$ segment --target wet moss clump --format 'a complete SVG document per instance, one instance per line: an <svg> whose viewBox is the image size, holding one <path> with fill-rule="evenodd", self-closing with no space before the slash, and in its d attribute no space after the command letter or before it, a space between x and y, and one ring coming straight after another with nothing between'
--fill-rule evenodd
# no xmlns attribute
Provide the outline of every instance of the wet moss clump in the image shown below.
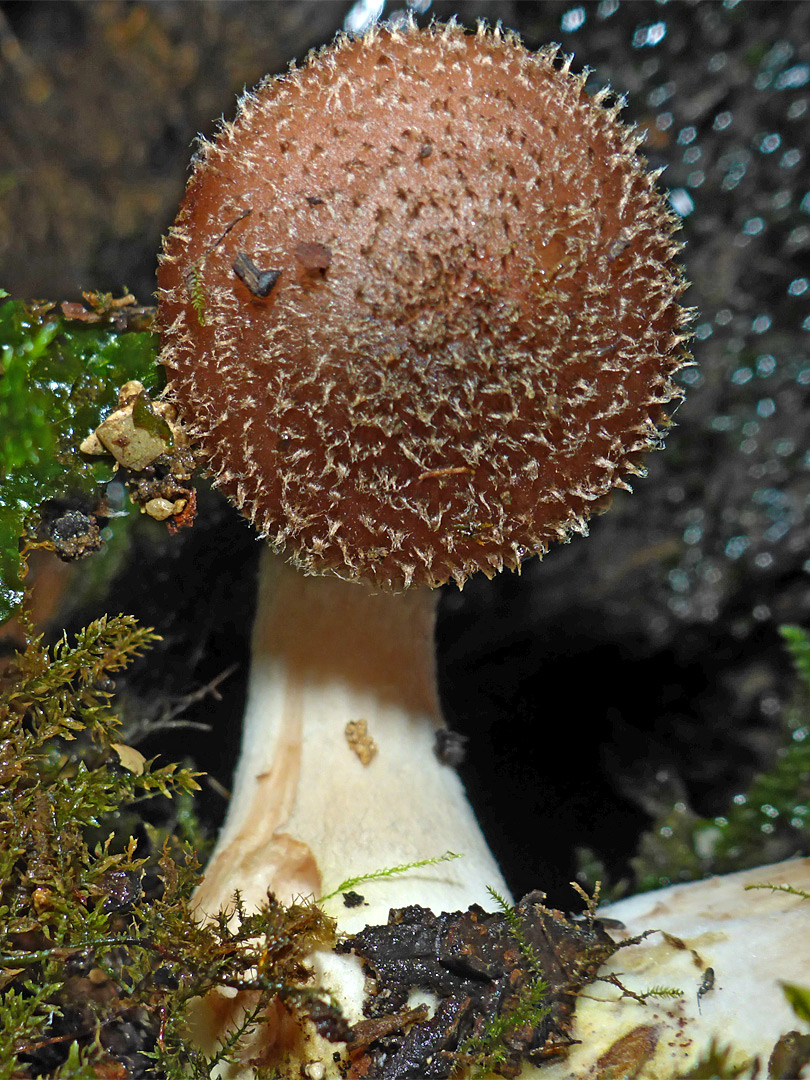
<svg viewBox="0 0 810 1080"><path fill-rule="evenodd" d="M24 559L19 546L35 541L42 517L41 507L52 507L54 500L66 500L89 528L105 484L114 476L112 458L90 458L79 451L82 441L117 404L117 388L132 379L138 379L151 391L162 386L162 373L155 363L156 339L152 309L139 307L129 294L115 301L109 294L86 294L86 303L41 303L4 299L7 295L0 289L0 562L0 624L20 606L23 596Z"/></svg>
<svg viewBox="0 0 810 1080"><path fill-rule="evenodd" d="M148 761L120 741L118 720L112 708L113 676L150 645L156 636L127 616L105 617L49 648L33 636L0 677L0 1076L208 1078L215 1067L237 1055L241 1043L271 1005L340 1032L340 1014L312 988L304 958L315 946L328 947L334 942L334 926L313 902L284 906L271 896L258 912L247 915L236 896L230 909L203 925L194 918L192 895L202 873L193 851L174 836L146 825L133 837L127 808L153 798L189 797L198 785L189 769ZM205 1054L190 1041L188 1005L218 986L250 991L250 1006L220 1046Z"/></svg>
<svg viewBox="0 0 810 1080"><path fill-rule="evenodd" d="M786 712L781 744L770 764L753 778L747 789L733 796L723 813L712 818L699 816L685 801L679 801L663 813L642 837L633 864L636 876L634 891L658 888L676 882L694 880L709 874L723 874L810 853L810 633L797 626L783 626L780 631L791 656L798 679L791 705Z"/></svg>

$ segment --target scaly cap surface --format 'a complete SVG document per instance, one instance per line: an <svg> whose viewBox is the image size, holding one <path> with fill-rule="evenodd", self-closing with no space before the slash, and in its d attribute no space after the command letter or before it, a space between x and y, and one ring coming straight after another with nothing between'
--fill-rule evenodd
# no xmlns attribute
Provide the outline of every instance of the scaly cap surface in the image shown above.
<svg viewBox="0 0 810 1080"><path fill-rule="evenodd" d="M604 91L592 99L553 48L530 54L511 34L438 25L425 30L377 28L357 40L345 38L242 98L236 119L200 150L177 220L166 239L159 272L159 311L171 394L204 454L214 481L275 545L307 572L333 572L392 588L463 580L479 568L489 575L585 528L586 517L635 471L640 454L658 443L668 403L679 396L670 378L684 360L683 280L674 263L676 223L636 150L640 137L620 122Z"/></svg>

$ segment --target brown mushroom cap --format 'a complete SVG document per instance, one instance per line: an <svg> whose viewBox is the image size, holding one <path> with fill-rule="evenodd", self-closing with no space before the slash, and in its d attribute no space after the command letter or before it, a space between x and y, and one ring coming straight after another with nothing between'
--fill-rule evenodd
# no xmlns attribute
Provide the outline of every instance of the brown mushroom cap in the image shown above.
<svg viewBox="0 0 810 1080"><path fill-rule="evenodd" d="M667 403L679 395L669 377L683 363L682 277L673 264L675 222L636 152L639 137L617 120L618 106L606 107L604 91L592 99L552 48L531 54L511 35L438 25L426 30L378 28L358 40L345 38L243 98L236 119L201 149L179 215L165 243L159 274L159 310L171 396L199 442L217 484L269 539L305 570L366 578L385 588L463 580L477 569L494 572L571 535L635 466L640 453L658 443Z"/></svg>

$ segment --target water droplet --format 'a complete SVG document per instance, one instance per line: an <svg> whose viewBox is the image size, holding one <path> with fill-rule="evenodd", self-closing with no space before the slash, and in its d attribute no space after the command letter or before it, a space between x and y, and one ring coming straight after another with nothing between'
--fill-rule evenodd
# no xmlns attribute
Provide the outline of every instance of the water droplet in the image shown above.
<svg viewBox="0 0 810 1080"><path fill-rule="evenodd" d="M766 377L774 372L777 366L775 358L771 355L762 355L757 357L756 364L757 374L762 377Z"/></svg>
<svg viewBox="0 0 810 1080"><path fill-rule="evenodd" d="M728 59L727 55L724 53L716 53L707 61L707 69L710 73L715 74L722 70L726 66Z"/></svg>
<svg viewBox="0 0 810 1080"><path fill-rule="evenodd" d="M688 216L694 209L694 202L688 191L684 188L673 189L669 194L669 201L674 211L682 218Z"/></svg>
<svg viewBox="0 0 810 1080"><path fill-rule="evenodd" d="M600 0L597 10L597 18L604 19L608 18L616 12L619 8L619 0Z"/></svg>
<svg viewBox="0 0 810 1080"><path fill-rule="evenodd" d="M655 23L638 27L633 36L632 43L635 48L649 47L653 47L657 45L663 40L666 35L667 29L666 22L660 21Z"/></svg>
<svg viewBox="0 0 810 1080"><path fill-rule="evenodd" d="M760 151L766 154L773 153L781 144L781 136L776 133L771 133L762 137L759 144Z"/></svg>
<svg viewBox="0 0 810 1080"><path fill-rule="evenodd" d="M774 85L776 90L799 88L807 84L810 80L810 65L805 63L796 65L782 72L776 79Z"/></svg>
<svg viewBox="0 0 810 1080"><path fill-rule="evenodd" d="M647 100L650 106L657 108L669 99L673 94L675 90L675 86L673 82L668 82L651 90L648 96Z"/></svg>
<svg viewBox="0 0 810 1080"><path fill-rule="evenodd" d="M688 591L689 587L689 577L685 570L681 568L677 568L669 571L668 578L670 586L676 593L684 593Z"/></svg>
<svg viewBox="0 0 810 1080"><path fill-rule="evenodd" d="M743 535L739 535L731 538L727 543L725 549L725 553L726 557L732 560L736 560L745 552L749 545L749 538Z"/></svg>
<svg viewBox="0 0 810 1080"><path fill-rule="evenodd" d="M772 68L778 68L785 64L792 57L794 50L793 45L788 41L784 40L780 40L775 42L764 58L762 62L763 67Z"/></svg>
<svg viewBox="0 0 810 1080"><path fill-rule="evenodd" d="M348 34L361 34L373 24L377 22L382 14L385 0L358 0L352 6L345 17L343 27Z"/></svg>
<svg viewBox="0 0 810 1080"><path fill-rule="evenodd" d="M779 521L767 529L764 534L764 539L770 543L775 543L784 537L790 528L790 524L785 521Z"/></svg>
<svg viewBox="0 0 810 1080"><path fill-rule="evenodd" d="M733 429L735 425L735 421L733 417L726 415L721 415L713 418L711 422L711 428L716 431L728 431Z"/></svg>
<svg viewBox="0 0 810 1080"><path fill-rule="evenodd" d="M745 175L747 168L747 164L742 161L736 161L729 169L721 184L722 189L728 191L733 190L739 183Z"/></svg>
<svg viewBox="0 0 810 1080"><path fill-rule="evenodd" d="M577 30L583 26L586 20L586 11L584 7L580 6L575 8L570 9L563 14L561 20L561 28L563 32L572 32Z"/></svg>

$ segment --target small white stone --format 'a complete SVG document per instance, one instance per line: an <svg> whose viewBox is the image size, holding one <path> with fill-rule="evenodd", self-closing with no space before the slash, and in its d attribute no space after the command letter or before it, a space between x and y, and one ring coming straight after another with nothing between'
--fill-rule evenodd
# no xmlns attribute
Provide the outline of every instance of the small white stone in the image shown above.
<svg viewBox="0 0 810 1080"><path fill-rule="evenodd" d="M163 438L135 425L133 418L133 406L130 404L112 413L95 431L95 435L120 465L138 471L144 469L169 449L169 445Z"/></svg>
<svg viewBox="0 0 810 1080"><path fill-rule="evenodd" d="M109 453L94 431L83 440L79 448L82 453L89 455L101 455Z"/></svg>
<svg viewBox="0 0 810 1080"><path fill-rule="evenodd" d="M182 511L186 504L187 500L183 499L177 500L173 502L161 497L157 497L150 500L143 505L143 512L157 520L165 520L174 515Z"/></svg>
<svg viewBox="0 0 810 1080"><path fill-rule="evenodd" d="M125 406L135 398L139 396L144 390L143 384L137 380L130 380L121 386L118 392L119 406Z"/></svg>

